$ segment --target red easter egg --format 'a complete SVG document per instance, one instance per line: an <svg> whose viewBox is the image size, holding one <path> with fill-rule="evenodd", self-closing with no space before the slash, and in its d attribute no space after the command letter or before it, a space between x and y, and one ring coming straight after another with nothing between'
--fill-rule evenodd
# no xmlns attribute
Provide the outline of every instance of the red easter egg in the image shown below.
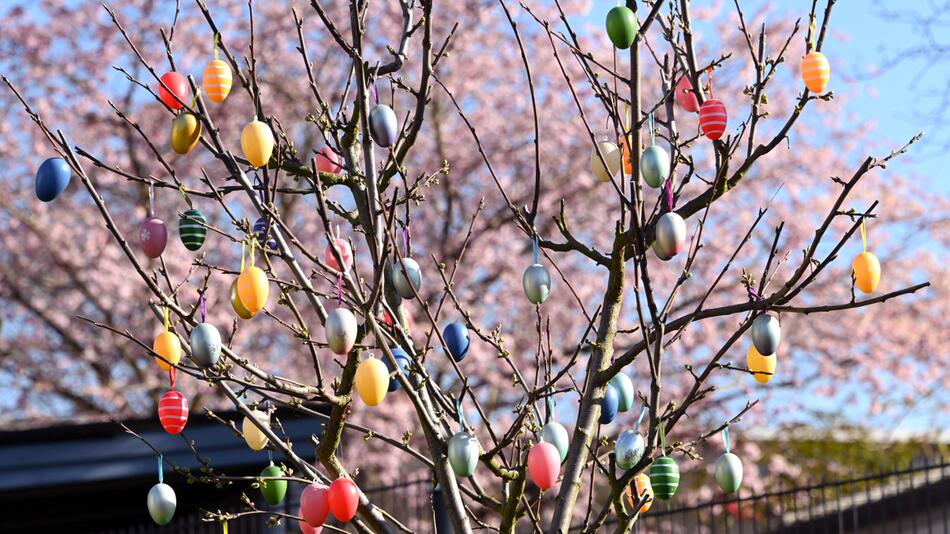
<svg viewBox="0 0 950 534"><path fill-rule="evenodd" d="M176 100L175 95L183 102L187 101L189 90L187 79L181 74L175 71L170 71L161 76L161 81L165 84L159 83L159 96L163 103L174 110L182 108L183 104ZM167 86L168 90L163 87Z"/></svg>
<svg viewBox="0 0 950 534"><path fill-rule="evenodd" d="M164 429L171 434L179 434L185 426L188 418L189 406L186 398L181 392L173 390L164 393L160 400L158 410L159 419Z"/></svg>
<svg viewBox="0 0 950 534"><path fill-rule="evenodd" d="M306 487L303 491L300 498L300 516L303 517L307 524L312 527L321 527L326 522L330 510L328 499L328 491L327 487L315 482Z"/></svg>
<svg viewBox="0 0 950 534"><path fill-rule="evenodd" d="M359 503L359 491L355 482L347 478L341 477L332 482L328 490L329 507L335 518L342 522L348 522L355 516Z"/></svg>
<svg viewBox="0 0 950 534"><path fill-rule="evenodd" d="M389 312L384 310L383 315L383 321L387 326L392 327L394 326L392 317ZM406 315L408 331L411 331L413 327L413 321L411 313Z"/></svg>
<svg viewBox="0 0 950 534"><path fill-rule="evenodd" d="M545 490L551 488L555 483L559 475L560 463L560 456L556 447L552 444L545 442L541 442L534 445L529 453L527 462L529 474L534 482L540 489Z"/></svg>
<svg viewBox="0 0 950 534"><path fill-rule="evenodd" d="M325 146L319 150L315 156L316 164L318 171L332 173L339 173L342 169L339 156L328 146Z"/></svg>
<svg viewBox="0 0 950 534"><path fill-rule="evenodd" d="M338 252L344 264L342 270L330 245L328 244L325 250L325 261L329 267L337 271L346 271L353 261L351 248L347 240L341 237L334 240Z"/></svg>
<svg viewBox="0 0 950 534"><path fill-rule="evenodd" d="M699 103L693 88L692 84L687 76L683 75L677 83L675 90L675 100L683 109L689 112L697 112L699 109Z"/></svg>
<svg viewBox="0 0 950 534"><path fill-rule="evenodd" d="M146 219L140 226L138 232L140 246L147 256L151 258L158 258L164 251L167 241L167 231L166 226L163 220L154 216Z"/></svg>
<svg viewBox="0 0 950 534"><path fill-rule="evenodd" d="M726 128L728 119L726 107L721 101L714 99L710 99L703 103L699 113L700 117L699 121L702 132L709 138L713 140L717 140L721 138Z"/></svg>

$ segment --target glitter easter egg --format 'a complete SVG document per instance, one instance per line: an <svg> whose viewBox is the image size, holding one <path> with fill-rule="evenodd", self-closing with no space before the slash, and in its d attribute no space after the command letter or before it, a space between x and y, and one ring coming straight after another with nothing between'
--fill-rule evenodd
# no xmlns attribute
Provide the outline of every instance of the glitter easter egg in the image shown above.
<svg viewBox="0 0 950 534"><path fill-rule="evenodd" d="M642 459L645 449L646 444L644 438L639 432L628 429L621 433L617 440L615 452L617 465L625 470L631 469Z"/></svg>

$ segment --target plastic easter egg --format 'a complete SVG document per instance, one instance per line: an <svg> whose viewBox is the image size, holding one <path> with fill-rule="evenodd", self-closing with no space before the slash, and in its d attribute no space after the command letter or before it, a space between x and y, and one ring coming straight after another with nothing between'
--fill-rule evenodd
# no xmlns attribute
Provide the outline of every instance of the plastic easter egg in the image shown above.
<svg viewBox="0 0 950 534"><path fill-rule="evenodd" d="M668 259L686 250L687 238L687 232L685 222L680 215L674 212L666 212L657 221L655 229L655 235L656 245L664 254Z"/></svg>
<svg viewBox="0 0 950 534"><path fill-rule="evenodd" d="M618 5L609 11L606 18L606 30L609 37L614 46L619 49L629 49L637 37L638 25L635 13L627 7Z"/></svg>
<svg viewBox="0 0 950 534"><path fill-rule="evenodd" d="M387 393L389 384L389 373L384 363L380 360L372 357L369 357L361 362L357 368L355 376L355 385L357 392L362 400L369 406L375 406L381 403Z"/></svg>
<svg viewBox="0 0 950 534"><path fill-rule="evenodd" d="M328 496L328 488L317 482L313 482L302 491L300 499L300 516L304 518L305 522L312 527L322 527L326 521L330 512Z"/></svg>
<svg viewBox="0 0 950 534"><path fill-rule="evenodd" d="M50 202L59 196L67 187L71 178L71 169L68 163L64 159L57 157L46 159L37 170L35 181L35 193L38 199L44 202Z"/></svg>
<svg viewBox="0 0 950 534"><path fill-rule="evenodd" d="M658 258L663 261L669 261L674 255L667 253L667 251L663 249L658 241L654 240L652 247L651 247Z"/></svg>
<svg viewBox="0 0 950 534"><path fill-rule="evenodd" d="M864 251L857 256L853 262L853 268L856 286L865 294L873 292L879 284L881 273L881 268L879 260L870 252Z"/></svg>
<svg viewBox="0 0 950 534"><path fill-rule="evenodd" d="M668 500L673 497L678 487L680 478L680 471L678 466L673 458L666 456L662 456L655 459L650 468L649 474L651 485L656 497L662 500Z"/></svg>
<svg viewBox="0 0 950 534"><path fill-rule="evenodd" d="M345 272L352 265L353 259L353 254L348 241L341 237L334 240L337 252L344 263L342 269L333 251L333 247L328 244L325 250L325 261L330 268L338 272Z"/></svg>
<svg viewBox="0 0 950 534"><path fill-rule="evenodd" d="M337 153L327 146L325 146L316 152L315 156L316 166L318 171L327 173L338 174L343 170L340 162L340 158Z"/></svg>
<svg viewBox="0 0 950 534"><path fill-rule="evenodd" d="M743 467L741 461L735 454L729 453L724 453L718 460L716 464L715 476L716 480L723 492L728 493L735 493L740 486L743 476Z"/></svg>
<svg viewBox="0 0 950 534"><path fill-rule="evenodd" d="M679 80L676 85L675 92L675 100L680 107L686 111L694 113L700 109L698 98L693 90L693 86L688 77L684 75Z"/></svg>
<svg viewBox="0 0 950 534"><path fill-rule="evenodd" d="M175 333L168 331L162 331L155 339L153 343L153 351L162 358L155 357L155 359L160 368L164 371L168 371L172 365L177 365L181 358L181 344L178 337Z"/></svg>
<svg viewBox="0 0 950 534"><path fill-rule="evenodd" d="M202 367L213 367L217 362L220 356L222 341L219 331L215 326L209 323L200 323L191 331L190 340L191 358Z"/></svg>
<svg viewBox="0 0 950 534"><path fill-rule="evenodd" d="M465 431L461 431L454 434L450 439L448 445L448 458L451 466L456 476L462 478L471 476L475 471L479 457L480 448L475 437Z"/></svg>
<svg viewBox="0 0 950 534"><path fill-rule="evenodd" d="M206 95L215 103L221 103L226 99L230 92L232 85L232 71L228 63L222 60L216 59L208 64L204 70L202 86Z"/></svg>
<svg viewBox="0 0 950 534"><path fill-rule="evenodd" d="M635 400L635 391L631 380L625 373L621 372L613 377L610 382L616 389L619 395L618 400L618 410L621 412L626 412L632 408Z"/></svg>
<svg viewBox="0 0 950 534"><path fill-rule="evenodd" d="M551 288L551 278L547 269L542 264L533 264L524 271L523 278L523 289L528 300L534 304L541 304L548 298Z"/></svg>
<svg viewBox="0 0 950 534"><path fill-rule="evenodd" d="M166 247L167 241L167 231L166 226L163 220L157 217L152 216L143 221L139 227L138 231L139 243L144 253L150 258L154 259L160 257Z"/></svg>
<svg viewBox="0 0 950 534"><path fill-rule="evenodd" d="M824 92L830 79L831 70L830 65L825 55L819 52L813 52L803 56L801 63L801 75L804 82L809 91L816 93L820 93Z"/></svg>
<svg viewBox="0 0 950 534"><path fill-rule="evenodd" d="M148 494L147 501L147 505L149 513L154 522L161 526L168 524L173 518L177 505L177 500L175 492L169 485L162 483L158 483L151 488Z"/></svg>
<svg viewBox="0 0 950 534"><path fill-rule="evenodd" d="M258 243L263 250L268 251L277 251L279 246L276 240L271 236L272 228L267 223L264 218L258 218L253 225L253 232Z"/></svg>
<svg viewBox="0 0 950 534"><path fill-rule="evenodd" d="M170 108L174 110L181 109L188 98L190 93L187 79L181 74L175 71L170 71L161 76L161 83L158 84L159 96L162 102Z"/></svg>
<svg viewBox="0 0 950 534"><path fill-rule="evenodd" d="M246 320L252 318L255 314L248 310L241 301L237 289L237 278L232 283L230 291L230 298L232 307L236 314L242 319Z"/></svg>
<svg viewBox="0 0 950 534"><path fill-rule="evenodd" d="M618 143L621 149L622 161L622 168L625 176L633 176L633 166L630 153L628 139L622 135Z"/></svg>
<svg viewBox="0 0 950 534"><path fill-rule="evenodd" d="M174 151L179 154L186 154L192 150L199 142L202 130L201 124L198 119L194 114L185 112L178 115L172 122L170 141Z"/></svg>
<svg viewBox="0 0 950 534"><path fill-rule="evenodd" d="M391 349L392 355L396 361L401 372L408 377L411 366L411 360L408 354L400 348L396 347ZM397 378L394 375L389 381L388 392L393 392L401 388L401 384ZM387 369L387 374L391 375L395 370L387 358L383 358L382 360Z"/></svg>
<svg viewBox="0 0 950 534"><path fill-rule="evenodd" d="M301 534L322 534L323 530L323 527L312 527L303 521L298 521L298 524Z"/></svg>
<svg viewBox="0 0 950 534"><path fill-rule="evenodd" d="M179 219L178 226L178 231L180 239L185 248L191 251L195 251L199 250L205 241L207 234L207 221L203 214L197 209L187 209Z"/></svg>
<svg viewBox="0 0 950 534"><path fill-rule="evenodd" d="M645 150L642 155L640 161L640 170L645 182L651 187L655 188L659 188L670 175L670 156L663 148L657 145L652 145Z"/></svg>
<svg viewBox="0 0 950 534"><path fill-rule="evenodd" d="M266 502L272 505L278 505L284 500L286 493L288 484L286 480L262 480L260 486L260 490ZM264 478L269 477L284 477L285 474L281 468L271 463L261 472L260 477Z"/></svg>
<svg viewBox="0 0 950 534"><path fill-rule="evenodd" d="M180 392L176 390L171 390L162 395L158 407L158 413L161 424L167 433L175 435L180 433L186 425L189 413L189 406L186 397Z"/></svg>
<svg viewBox="0 0 950 534"><path fill-rule="evenodd" d="M456 362L460 362L465 356L470 345L470 336L467 328L462 323L455 322L447 324L443 331L443 337L447 346L448 351Z"/></svg>
<svg viewBox="0 0 950 534"><path fill-rule="evenodd" d="M252 450L259 451L263 449L268 444L268 438L260 428L252 421L250 417L246 416L242 423L242 433L247 444ZM270 419L267 414L258 410L251 410L252 417L261 423L264 427L269 427L270 423Z"/></svg>
<svg viewBox="0 0 950 534"><path fill-rule="evenodd" d="M359 503L359 490L356 484L350 479L341 477L333 481L328 488L328 499L330 511L336 519L342 522L349 522L356 514Z"/></svg>
<svg viewBox="0 0 950 534"><path fill-rule="evenodd" d="M569 436L565 427L556 421L551 421L542 426L541 437L542 442L553 444L557 450L561 462L565 461L569 448Z"/></svg>
<svg viewBox="0 0 950 534"><path fill-rule="evenodd" d="M699 112L700 116L699 120L701 132L712 140L717 140L721 138L727 127L728 121L727 111L725 105L720 101L716 99L711 99L704 102L701 107Z"/></svg>
<svg viewBox="0 0 950 534"><path fill-rule="evenodd" d="M758 353L764 356L768 356L773 354L777 351L781 338L781 328L778 319L774 316L766 313L758 316L754 319L751 328L751 335L753 343Z"/></svg>
<svg viewBox="0 0 950 534"><path fill-rule="evenodd" d="M340 355L346 355L353 347L355 343L357 332L357 319L349 309L340 307L335 309L329 313L326 321L325 328L326 341L333 352Z"/></svg>
<svg viewBox="0 0 950 534"><path fill-rule="evenodd" d="M552 487L556 482L559 475L560 463L560 456L556 447L549 443L541 442L532 446L527 459L528 472L533 482L542 490L546 490Z"/></svg>
<svg viewBox="0 0 950 534"><path fill-rule="evenodd" d="M651 485L649 476L644 473L635 475L633 487L628 486L626 492L629 504L633 508L645 494L649 495L639 510L640 513L645 513L651 508L654 498L654 493ZM635 498L633 492L634 488L637 493Z"/></svg>
<svg viewBox="0 0 950 534"><path fill-rule="evenodd" d="M599 424L608 424L612 422L617 415L619 404L619 393L616 387L609 383L606 389L605 388L604 396L601 402L601 411L599 419Z"/></svg>
<svg viewBox="0 0 950 534"><path fill-rule="evenodd" d="M241 144L245 157L251 166L257 168L266 166L271 157L274 148L275 142L273 134L267 124L258 120L254 120L247 125L243 130L241 136Z"/></svg>
<svg viewBox="0 0 950 534"><path fill-rule="evenodd" d="M264 308L269 295L269 281L263 270L255 266L249 266L239 276L237 280L238 297L249 313L255 314L259 311Z"/></svg>
<svg viewBox="0 0 950 534"><path fill-rule="evenodd" d="M634 467L642 458L645 451L646 444L644 439L640 433L636 431L628 429L621 433L617 440L615 452L617 465L624 470L628 470Z"/></svg>
<svg viewBox="0 0 950 534"><path fill-rule="evenodd" d="M775 372L777 360L776 355L764 356L757 351L754 345L749 347L747 355L747 363L749 370L753 372L754 378L759 382L764 384L770 381L773 377Z"/></svg>
<svg viewBox="0 0 950 534"><path fill-rule="evenodd" d="M379 104L371 110L369 118L369 123L372 136L375 142L382 147L389 147L395 144L398 134L398 125L396 116L392 108L387 105Z"/></svg>
<svg viewBox="0 0 950 534"><path fill-rule="evenodd" d="M417 293L421 288L422 280L421 268L415 260L409 257L404 257L401 261L393 265L393 283L397 293L404 299L414 299L413 287Z"/></svg>
<svg viewBox="0 0 950 534"><path fill-rule="evenodd" d="M616 175L621 166L621 154L617 145L609 141L602 141L598 143L599 151L596 147L591 154L591 166L593 174L599 181L606 182L610 181L612 177Z"/></svg>

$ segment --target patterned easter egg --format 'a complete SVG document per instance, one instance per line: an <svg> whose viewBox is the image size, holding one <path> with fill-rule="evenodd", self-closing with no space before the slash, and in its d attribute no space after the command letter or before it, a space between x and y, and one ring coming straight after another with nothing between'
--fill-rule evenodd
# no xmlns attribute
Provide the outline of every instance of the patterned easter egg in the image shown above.
<svg viewBox="0 0 950 534"><path fill-rule="evenodd" d="M416 297L413 289L417 292L421 289L422 279L421 269L418 263L413 259L409 257L404 257L401 261L394 264L392 274L393 283L397 293L404 299L412 299Z"/></svg>
<svg viewBox="0 0 950 534"><path fill-rule="evenodd" d="M179 434L186 425L189 413L189 405L185 395L176 390L171 390L162 395L158 407L158 415L163 428L170 434Z"/></svg>
<svg viewBox="0 0 950 534"><path fill-rule="evenodd" d="M213 102L220 103L226 99L230 92L232 85L232 71L228 63L222 60L216 59L210 62L204 70L202 87L207 95Z"/></svg>
<svg viewBox="0 0 950 534"><path fill-rule="evenodd" d="M151 488L148 494L147 501L147 507L150 515L154 522L161 526L168 524L173 518L177 505L177 500L175 492L169 485L162 483L158 483Z"/></svg>
<svg viewBox="0 0 950 534"><path fill-rule="evenodd" d="M608 424L613 421L617 414L619 403L619 393L616 388L612 384L608 384L601 402L601 412L599 418L599 424Z"/></svg>
<svg viewBox="0 0 950 534"><path fill-rule="evenodd" d="M179 154L187 154L199 143L202 130L201 124L196 116L191 113L181 113L172 121L172 125L170 139L170 143L174 151Z"/></svg>
<svg viewBox="0 0 950 534"><path fill-rule="evenodd" d="M453 435L448 444L448 458L451 466L456 476L462 478L471 476L475 471L479 457L479 446L476 438L466 431L460 431Z"/></svg>
<svg viewBox="0 0 950 534"><path fill-rule="evenodd" d="M764 356L758 352L753 344L749 349L747 353L747 361L748 369L753 372L754 379L761 383L767 383L772 379L775 373L777 361L776 355Z"/></svg>
<svg viewBox="0 0 950 534"><path fill-rule="evenodd" d="M629 49L637 37L638 25L635 13L627 7L618 5L612 8L608 13L606 19L606 30L609 37L614 46L619 49Z"/></svg>
<svg viewBox="0 0 950 534"><path fill-rule="evenodd" d="M353 347L355 343L357 332L357 319L349 309L340 307L335 309L329 313L325 325L325 331L326 339L330 349L335 353L341 355L346 355Z"/></svg>
<svg viewBox="0 0 950 534"><path fill-rule="evenodd" d="M670 175L670 156L663 148L657 145L652 145L643 152L640 162L640 170L645 182L651 187L656 188L660 187Z"/></svg>
<svg viewBox="0 0 950 534"><path fill-rule="evenodd" d="M615 177L621 166L621 153L619 147L611 141L600 141L592 151L590 160L592 172L597 179L602 182L609 182L614 175Z"/></svg>
<svg viewBox="0 0 950 534"><path fill-rule="evenodd" d="M329 503L327 493L328 488L318 482L313 482L302 491L300 499L300 516L303 517L307 524L312 527L322 527L326 521L329 515Z"/></svg>
<svg viewBox="0 0 950 534"><path fill-rule="evenodd" d="M781 338L781 328L778 319L774 316L766 313L760 315L755 318L751 327L751 335L753 343L756 349L761 355L766 356L772 355L777 351Z"/></svg>
<svg viewBox="0 0 950 534"><path fill-rule="evenodd" d="M721 489L726 493L735 493L740 487L743 476L743 467L741 461L735 454L729 453L725 453L717 461L715 473L715 477Z"/></svg>
<svg viewBox="0 0 950 534"><path fill-rule="evenodd" d="M649 495L639 510L640 513L645 513L651 508L654 498L654 494L648 474L643 473L635 475L633 487L628 486L626 492L628 501L631 507L635 507L644 494ZM634 489L636 492L636 497L634 497Z"/></svg>
<svg viewBox="0 0 950 534"><path fill-rule="evenodd" d="M353 261L353 254L349 242L340 236L339 238L334 239L336 250L343 262L343 269L339 264L333 250L333 246L328 244L325 250L325 255L324 259L326 264L332 269L339 272L348 270Z"/></svg>
<svg viewBox="0 0 950 534"><path fill-rule="evenodd" d="M245 417L242 423L242 433L247 444L253 451L259 451L265 448L269 439L263 431L253 422L252 417L265 427L270 427L270 419L267 414L258 410L251 410L251 417Z"/></svg>
<svg viewBox="0 0 950 534"><path fill-rule="evenodd" d="M409 376L411 365L411 358L405 351L398 347L396 347L391 349L393 358L395 359L400 371L407 377ZM389 381L388 392L393 392L401 388L401 384L396 376L393 375ZM387 357L381 360L386 365L388 374L392 375L395 370Z"/></svg>
<svg viewBox="0 0 950 534"><path fill-rule="evenodd" d="M258 218L255 222L252 229L256 239L261 248L266 251L277 251L279 246L276 240L272 235L272 226L268 225L267 221L263 218Z"/></svg>
<svg viewBox="0 0 950 534"><path fill-rule="evenodd" d="M693 113L697 112L700 108L698 99L693 89L693 85L687 76L683 75L676 84L675 93L675 100L680 107L686 111Z"/></svg>
<svg viewBox="0 0 950 534"><path fill-rule="evenodd" d="M237 278L232 283L230 290L230 300L233 309L239 318L246 320L252 318L255 314L248 310L241 301L237 289Z"/></svg>
<svg viewBox="0 0 950 534"><path fill-rule="evenodd" d="M381 403L385 397L389 386L389 373L385 365L380 359L369 357L358 365L355 376L355 387L362 401L369 406L375 406Z"/></svg>
<svg viewBox="0 0 950 534"><path fill-rule="evenodd" d="M329 486L327 495L330 511L338 521L347 522L351 520L356 514L358 508L360 492L356 484L350 479L341 477L333 481Z"/></svg>
<svg viewBox="0 0 950 534"><path fill-rule="evenodd" d="M316 166L319 172L338 174L343 170L340 161L340 157L329 146L325 146L318 150L315 156Z"/></svg>
<svg viewBox="0 0 950 534"><path fill-rule="evenodd" d="M549 443L541 442L532 446L529 452L527 462L528 471L532 480L542 491L551 488L556 482L559 475L560 465L560 456L555 446Z"/></svg>
<svg viewBox="0 0 950 534"><path fill-rule="evenodd" d="M273 134L267 124L258 120L254 120L247 125L243 130L241 136L241 144L245 157L251 166L257 168L266 166L270 159L274 148L275 142Z"/></svg>
<svg viewBox="0 0 950 534"><path fill-rule="evenodd" d="M701 107L699 112L700 116L699 121L701 130L710 140L717 140L721 138L727 127L728 121L727 111L725 105L720 101L716 99L711 99L704 102Z"/></svg>
<svg viewBox="0 0 950 534"><path fill-rule="evenodd" d="M269 294L269 281L263 270L255 266L251 266L246 268L239 276L237 280L237 291L241 302L250 314L254 314L263 309L267 301Z"/></svg>
<svg viewBox="0 0 950 534"><path fill-rule="evenodd" d="M286 480L262 480L260 486L260 490L266 502L271 505L278 505L283 501L287 491L288 483ZM282 477L286 476L281 468L271 463L261 472L260 477L264 478L275 477Z"/></svg>
<svg viewBox="0 0 950 534"><path fill-rule="evenodd" d="M881 273L881 267L878 258L870 252L864 251L855 258L852 265L855 278L855 284L863 293L867 294L873 292L879 284Z"/></svg>
<svg viewBox="0 0 950 534"><path fill-rule="evenodd" d="M71 178L71 169L68 163L64 159L57 157L46 159L37 170L35 181L35 193L38 199L44 202L49 202L55 199L67 188Z"/></svg>
<svg viewBox="0 0 950 534"><path fill-rule="evenodd" d="M139 243L144 253L150 258L154 259L160 257L166 247L167 241L167 231L165 223L162 219L153 216L148 218L140 224L138 231Z"/></svg>
<svg viewBox="0 0 950 534"><path fill-rule="evenodd" d="M655 237L656 245L663 253L663 257L670 258L686 250L687 238L687 234L685 222L680 215L674 212L666 212L657 221L655 229Z"/></svg>
<svg viewBox="0 0 950 534"><path fill-rule="evenodd" d="M207 234L207 221L202 212L196 209L187 209L180 217L178 223L178 231L180 239L185 248L191 251L196 251L200 249L205 241Z"/></svg>
<svg viewBox="0 0 950 534"><path fill-rule="evenodd" d="M569 446L569 436L565 427L556 421L551 421L542 426L541 439L543 442L550 443L555 446L559 454L560 460L562 463L568 454Z"/></svg>
<svg viewBox="0 0 950 534"><path fill-rule="evenodd" d="M801 75L804 82L809 91L816 93L820 93L824 92L830 79L831 70L830 65L825 55L819 52L813 52L803 56L801 63Z"/></svg>
<svg viewBox="0 0 950 534"><path fill-rule="evenodd" d="M467 328L462 323L456 322L447 324L443 331L443 337L447 346L448 351L456 362L460 362L465 357L470 345L470 336Z"/></svg>
<svg viewBox="0 0 950 534"><path fill-rule="evenodd" d="M668 500L673 497L678 487L680 478L680 471L678 466L673 458L666 456L662 456L655 459L650 468L650 482L656 497L662 500Z"/></svg>
<svg viewBox="0 0 950 534"><path fill-rule="evenodd" d="M169 371L171 364L177 365L181 357L181 344L177 335L169 331L162 331L155 339L153 343L153 351L163 358L156 357L155 361L163 371Z"/></svg>
<svg viewBox="0 0 950 534"><path fill-rule="evenodd" d="M214 325L205 322L197 325L192 331L190 337L191 358L202 367L213 367L219 359L222 345L222 341L221 336L218 330Z"/></svg>
<svg viewBox="0 0 950 534"><path fill-rule="evenodd" d="M617 465L623 469L628 470L634 467L642 458L645 451L645 440L639 432L630 429L623 431L617 440L615 452Z"/></svg>
<svg viewBox="0 0 950 534"><path fill-rule="evenodd" d="M387 105L379 104L372 109L370 114L369 121L371 133L374 140L380 147L389 147L395 144L398 134L398 125L396 116L392 108Z"/></svg>
<svg viewBox="0 0 950 534"><path fill-rule="evenodd" d="M187 79L181 74L175 71L170 71L161 76L161 81L158 85L159 96L163 103L173 110L177 110L182 108L184 104L181 102L187 102L190 92Z"/></svg>
<svg viewBox="0 0 950 534"><path fill-rule="evenodd" d="M610 382L617 390L619 395L618 402L618 411L625 412L631 409L635 400L635 391L631 379L625 373L621 372L613 377Z"/></svg>
<svg viewBox="0 0 950 534"><path fill-rule="evenodd" d="M542 264L533 264L524 271L523 278L523 289L528 300L534 304L541 304L547 299L550 293L551 285L551 278L547 269Z"/></svg>

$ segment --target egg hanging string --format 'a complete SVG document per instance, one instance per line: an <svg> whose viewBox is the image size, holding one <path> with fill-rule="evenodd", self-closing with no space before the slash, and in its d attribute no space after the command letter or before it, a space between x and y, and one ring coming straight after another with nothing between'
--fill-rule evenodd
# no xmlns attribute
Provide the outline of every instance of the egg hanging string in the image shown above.
<svg viewBox="0 0 950 534"><path fill-rule="evenodd" d="M343 278L343 274L341 271L337 276L337 285L338 307L342 307L342 298L343 290L342 292Z"/></svg>
<svg viewBox="0 0 950 534"><path fill-rule="evenodd" d="M215 31L213 38L213 43L214 59L217 60L219 59L219 46L220 34Z"/></svg>
<svg viewBox="0 0 950 534"><path fill-rule="evenodd" d="M667 452L665 451L666 445L666 441L665 422L661 422L659 427L660 441L660 447L661 455L665 457Z"/></svg>
<svg viewBox="0 0 950 534"><path fill-rule="evenodd" d="M654 113L652 110L649 114L649 124L651 141L651 145L656 145L655 136L655 128Z"/></svg>
<svg viewBox="0 0 950 534"><path fill-rule="evenodd" d="M228 534L228 522L226 519L222 524L222 530L223 534Z"/></svg>
<svg viewBox="0 0 950 534"><path fill-rule="evenodd" d="M551 421L552 419L556 404L555 399L554 401L553 395L548 395L546 403L546 413L545 422L547 423Z"/></svg>
<svg viewBox="0 0 950 534"><path fill-rule="evenodd" d="M157 460L158 480L160 484L163 483L163 455L159 454L157 458Z"/></svg>
<svg viewBox="0 0 950 534"><path fill-rule="evenodd" d="M169 372L168 370L170 388L171 390L175 390L176 378L176 369L173 367L169 367Z"/></svg>
<svg viewBox="0 0 950 534"><path fill-rule="evenodd" d="M860 229L861 237L862 239L863 251L867 253L867 238L866 219L862 218Z"/></svg>
<svg viewBox="0 0 950 534"><path fill-rule="evenodd" d="M178 190L182 198L188 207L189 209L193 208L193 204L190 198L187 194L184 187L184 183L179 183ZM194 220L190 218L192 217L188 217L189 220Z"/></svg>
<svg viewBox="0 0 950 534"><path fill-rule="evenodd" d="M668 208L668 212L673 212L674 208L673 183L673 177L668 178L664 187L664 192L666 197Z"/></svg>
<svg viewBox="0 0 950 534"><path fill-rule="evenodd" d="M242 249L241 263L240 272L243 273L245 269L246 244L246 241L244 240L243 239L241 243Z"/></svg>
<svg viewBox="0 0 950 534"><path fill-rule="evenodd" d="M709 82L709 89L710 99L714 99L713 92L713 68L710 66L707 70L707 74Z"/></svg>
<svg viewBox="0 0 950 534"><path fill-rule="evenodd" d="M730 452L730 446L729 429L727 425L722 431L722 436L726 453L729 454Z"/></svg>
<svg viewBox="0 0 950 534"><path fill-rule="evenodd" d="M466 431L468 426L465 418L464 411L462 408L461 401L462 397L461 396L455 400L455 405L457 413L457 421L461 431ZM463 393L464 396L464 390Z"/></svg>
<svg viewBox="0 0 950 534"><path fill-rule="evenodd" d="M199 298L199 302L201 318L202 323L206 322L206 302L204 294L202 293Z"/></svg>
<svg viewBox="0 0 950 534"><path fill-rule="evenodd" d="M154 212L153 199L153 182L149 181L147 190L148 204L148 216L149 218L153 217Z"/></svg>
<svg viewBox="0 0 950 534"><path fill-rule="evenodd" d="M638 431L646 414L648 410L647 404L646 406L645 404L642 408L637 420L636 427L635 427Z"/></svg>
<svg viewBox="0 0 950 534"><path fill-rule="evenodd" d="M533 263L538 265L539 261L539 238L536 232L533 238Z"/></svg>

